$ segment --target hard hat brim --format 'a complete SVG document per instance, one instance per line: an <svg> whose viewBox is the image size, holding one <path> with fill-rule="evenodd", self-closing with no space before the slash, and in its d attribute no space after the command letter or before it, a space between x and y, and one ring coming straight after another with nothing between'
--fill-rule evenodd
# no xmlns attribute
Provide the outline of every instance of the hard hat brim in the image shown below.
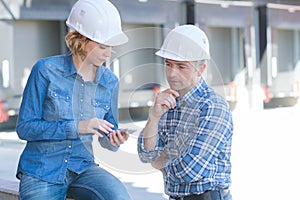
<svg viewBox="0 0 300 200"><path fill-rule="evenodd" d="M174 60L179 61L187 61L187 60L172 53L161 51L163 50L160 50L155 53L156 55L166 59Z"/></svg>
<svg viewBox="0 0 300 200"><path fill-rule="evenodd" d="M114 36L107 40L102 42L103 41L96 41L96 42L109 46L116 46L121 45L128 42L128 38L125 33L121 32L123 33L117 34L119 35Z"/></svg>
<svg viewBox="0 0 300 200"><path fill-rule="evenodd" d="M163 58L177 61L191 61L206 60L210 59L210 56L208 55L201 56L201 59L196 57L194 58L189 58L182 56L180 56L174 53L166 51L160 50L158 51L154 54Z"/></svg>

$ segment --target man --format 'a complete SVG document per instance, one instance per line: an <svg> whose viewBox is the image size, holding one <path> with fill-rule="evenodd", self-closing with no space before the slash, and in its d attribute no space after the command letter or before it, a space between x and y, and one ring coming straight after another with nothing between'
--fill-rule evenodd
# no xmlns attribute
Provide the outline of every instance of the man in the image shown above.
<svg viewBox="0 0 300 200"><path fill-rule="evenodd" d="M154 105L150 110L148 120L146 125L140 134L138 141L138 151L140 158L143 162L150 162L154 168L161 170L163 174L165 186L165 193L170 196L170 199L199 200L231 200L231 195L229 189L231 182L230 174L231 172L231 165L230 161L233 126L230 108L224 98L217 94L207 85L202 76L202 74L206 67L206 63L210 58L208 38L204 32L196 26L190 25L181 25L169 32L161 48L155 55L165 58L165 72L170 88L163 91L157 94Z"/></svg>

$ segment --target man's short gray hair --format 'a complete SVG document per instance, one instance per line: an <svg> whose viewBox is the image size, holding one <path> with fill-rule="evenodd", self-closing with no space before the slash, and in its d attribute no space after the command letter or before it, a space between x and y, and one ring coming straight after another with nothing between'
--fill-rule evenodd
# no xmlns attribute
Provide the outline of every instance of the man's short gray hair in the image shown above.
<svg viewBox="0 0 300 200"><path fill-rule="evenodd" d="M201 66L199 65L207 64L207 60L205 59L203 60L198 60L196 64L196 66Z"/></svg>

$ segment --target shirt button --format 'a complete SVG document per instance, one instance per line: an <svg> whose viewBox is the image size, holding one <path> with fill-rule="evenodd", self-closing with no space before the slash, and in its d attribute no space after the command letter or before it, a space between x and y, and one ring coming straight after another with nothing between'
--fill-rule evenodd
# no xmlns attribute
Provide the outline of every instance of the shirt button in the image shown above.
<svg viewBox="0 0 300 200"><path fill-rule="evenodd" d="M84 85L82 82L81 86L83 87Z"/></svg>
<svg viewBox="0 0 300 200"><path fill-rule="evenodd" d="M73 146L69 145L68 148L71 148Z"/></svg>
<svg viewBox="0 0 300 200"><path fill-rule="evenodd" d="M65 160L65 163L69 162L67 161L69 160Z"/></svg>
<svg viewBox="0 0 300 200"><path fill-rule="evenodd" d="M80 99L81 102L83 102L83 99Z"/></svg>
<svg viewBox="0 0 300 200"><path fill-rule="evenodd" d="M80 116L83 117L83 113L81 113Z"/></svg>

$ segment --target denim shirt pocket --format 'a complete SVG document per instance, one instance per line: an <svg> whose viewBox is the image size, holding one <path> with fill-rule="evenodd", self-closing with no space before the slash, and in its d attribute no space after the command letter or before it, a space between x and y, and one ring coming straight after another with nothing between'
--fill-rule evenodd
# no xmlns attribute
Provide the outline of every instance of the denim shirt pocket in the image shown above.
<svg viewBox="0 0 300 200"><path fill-rule="evenodd" d="M92 99L91 103L94 109L95 113L95 115L97 118L104 119L105 115L109 112L110 108L110 104L107 102L105 102L101 99Z"/></svg>
<svg viewBox="0 0 300 200"><path fill-rule="evenodd" d="M72 99L68 92L63 90L59 88L49 88L48 91L48 96L49 98L47 102L45 102L45 115L50 117L51 116L53 117L52 120L65 119L73 118L72 117L72 108L71 110L72 104ZM47 119L50 120L52 119Z"/></svg>

